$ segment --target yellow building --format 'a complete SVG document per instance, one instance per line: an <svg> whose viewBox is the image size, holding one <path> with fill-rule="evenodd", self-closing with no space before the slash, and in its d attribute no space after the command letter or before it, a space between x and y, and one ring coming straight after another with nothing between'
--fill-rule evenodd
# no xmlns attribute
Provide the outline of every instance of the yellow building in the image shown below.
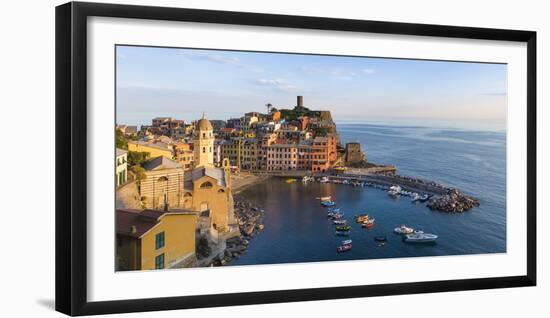
<svg viewBox="0 0 550 318"><path fill-rule="evenodd" d="M238 227L234 213L233 197L231 191L231 180L229 160L223 159L222 168L215 168L213 162L213 152L214 140L211 123L204 117L196 123L194 147L195 155L195 167L190 173L186 173L184 185L184 208L198 211L203 215L208 215L210 221L211 231L214 235L232 233L238 233Z"/></svg>
<svg viewBox="0 0 550 318"><path fill-rule="evenodd" d="M116 240L117 270L145 270L171 268L196 267L195 242L195 231L197 220L197 213L192 211L180 210L165 212L154 210L146 210L142 211L129 209L118 209L116 213Z"/></svg>
<svg viewBox="0 0 550 318"><path fill-rule="evenodd" d="M128 141L128 151L139 152L144 152L149 153L149 157L152 158L160 156L163 156L169 159L173 159L174 155L173 154L173 148L171 145L161 142L132 141Z"/></svg>
<svg viewBox="0 0 550 318"><path fill-rule="evenodd" d="M194 152L195 151L191 150L190 144L182 142L181 142L174 144L174 150L175 160L181 164L181 165L186 171L192 169L194 164L193 165L194 159Z"/></svg>
<svg viewBox="0 0 550 318"><path fill-rule="evenodd" d="M184 168L179 163L163 156L159 156L143 163L146 178L140 181L139 191L141 200L146 208L165 210L163 209L179 208L183 207Z"/></svg>
<svg viewBox="0 0 550 318"><path fill-rule="evenodd" d="M252 138L241 138L239 137L224 141L221 145L221 153L223 158L228 158L232 166L238 166L239 168L244 170L257 169L259 168L258 160L260 153L260 148L256 139Z"/></svg>
<svg viewBox="0 0 550 318"><path fill-rule="evenodd" d="M187 173L184 188L184 208L201 212L207 212L211 222L212 229L219 233L226 233L235 231L239 232L234 212L234 204L231 190L230 169L228 160L224 160L224 168L204 167L195 168L189 175Z"/></svg>

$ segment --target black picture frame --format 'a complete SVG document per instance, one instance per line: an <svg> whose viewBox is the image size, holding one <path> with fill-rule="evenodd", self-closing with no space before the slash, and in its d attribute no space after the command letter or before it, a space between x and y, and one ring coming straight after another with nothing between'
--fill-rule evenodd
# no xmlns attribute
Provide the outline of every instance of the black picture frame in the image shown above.
<svg viewBox="0 0 550 318"><path fill-rule="evenodd" d="M162 7L72 2L56 7L56 230L56 310L69 315L84 315L163 310L330 299L484 289L526 286L536 286L536 32L498 29L356 20L315 17L204 10ZM253 292L227 294L173 297L92 302L87 302L87 225L86 220L87 194L87 105L87 76L86 72L87 58L87 18L92 16L177 21L325 30L331 30L388 34L525 42L527 46L527 170L527 231L527 274L523 276L452 280L342 287Z"/></svg>

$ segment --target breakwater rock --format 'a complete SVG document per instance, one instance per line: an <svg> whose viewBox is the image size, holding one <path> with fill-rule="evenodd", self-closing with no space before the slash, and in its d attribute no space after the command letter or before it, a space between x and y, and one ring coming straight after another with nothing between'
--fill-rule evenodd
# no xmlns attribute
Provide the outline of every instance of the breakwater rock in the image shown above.
<svg viewBox="0 0 550 318"><path fill-rule="evenodd" d="M235 215L238 221L238 225L242 236L253 237L257 234L264 229L263 219L264 215L264 210L260 209L259 207L255 206L249 201L240 198L236 198L234 206Z"/></svg>
<svg viewBox="0 0 550 318"><path fill-rule="evenodd" d="M226 265L233 259L238 259L241 255L247 251L251 239L260 233L265 227L263 223L264 211L257 206L254 206L250 201L243 199L238 196L234 196L234 211L238 224L240 232L240 236L233 237L226 240L226 245L225 250L215 257L212 261L212 266L221 266Z"/></svg>
<svg viewBox="0 0 550 318"><path fill-rule="evenodd" d="M471 209L471 208L479 206L479 201L473 198L462 193L456 189L449 189L446 194L432 197L428 202L427 205L430 209L445 212L451 212L460 213L465 212Z"/></svg>

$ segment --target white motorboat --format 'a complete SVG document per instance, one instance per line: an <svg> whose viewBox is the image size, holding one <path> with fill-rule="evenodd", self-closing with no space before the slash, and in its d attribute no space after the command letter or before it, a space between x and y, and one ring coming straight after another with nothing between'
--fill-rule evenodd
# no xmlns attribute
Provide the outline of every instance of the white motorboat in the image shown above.
<svg viewBox="0 0 550 318"><path fill-rule="evenodd" d="M306 183L314 180L314 178L310 176L305 176L302 178L302 182Z"/></svg>
<svg viewBox="0 0 550 318"><path fill-rule="evenodd" d="M398 234L410 234L414 233L414 229L406 226L405 225L401 225L401 226L394 229L394 232Z"/></svg>
<svg viewBox="0 0 550 318"><path fill-rule="evenodd" d="M419 231L412 234L410 234L406 235L403 239L404 242L413 243L430 243L435 242L438 237L438 236L434 234L424 233L421 231Z"/></svg>
<svg viewBox="0 0 550 318"><path fill-rule="evenodd" d="M390 187L388 191L388 194L392 196L396 196L400 195L401 191L402 191L401 187L397 185L394 185Z"/></svg>
<svg viewBox="0 0 550 318"><path fill-rule="evenodd" d="M328 177L325 176L321 178L319 182L324 183L328 183L329 181Z"/></svg>

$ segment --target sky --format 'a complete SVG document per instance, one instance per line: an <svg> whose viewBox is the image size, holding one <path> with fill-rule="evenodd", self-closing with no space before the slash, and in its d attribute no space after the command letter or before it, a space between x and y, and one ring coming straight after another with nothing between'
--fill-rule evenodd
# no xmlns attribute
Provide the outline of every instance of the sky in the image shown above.
<svg viewBox="0 0 550 318"><path fill-rule="evenodd" d="M278 108L291 108L296 105L296 95L304 95L304 105L315 110L330 110L336 122L404 121L409 122L467 122L469 126L488 124L505 125L506 120L507 82L506 65L482 63L316 55L168 48L117 46L116 59L117 123L136 125L150 124L152 117L169 116L190 122L201 117L203 112L210 119L228 119L252 111L265 112L267 102Z"/></svg>

